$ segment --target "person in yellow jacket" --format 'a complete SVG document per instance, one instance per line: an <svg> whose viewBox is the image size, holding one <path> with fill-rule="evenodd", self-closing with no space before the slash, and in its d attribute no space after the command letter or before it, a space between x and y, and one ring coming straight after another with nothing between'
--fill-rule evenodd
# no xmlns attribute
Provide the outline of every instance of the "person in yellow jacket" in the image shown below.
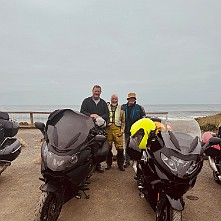
<svg viewBox="0 0 221 221"><path fill-rule="evenodd" d="M114 93L111 97L111 101L108 105L109 113L109 123L107 129L106 127L107 136L107 140L109 144L109 150L106 161L107 165L106 170L112 169L111 168L113 159L112 146L114 144L116 148L117 152L117 160L118 168L122 171L124 171L124 157L123 140L123 136L125 128L125 114L124 110L121 110L121 105L118 105L118 96Z"/></svg>

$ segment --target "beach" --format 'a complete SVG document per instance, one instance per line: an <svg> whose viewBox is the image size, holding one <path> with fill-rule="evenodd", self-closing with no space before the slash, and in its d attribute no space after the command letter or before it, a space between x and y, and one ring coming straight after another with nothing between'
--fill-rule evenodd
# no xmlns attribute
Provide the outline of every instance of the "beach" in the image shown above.
<svg viewBox="0 0 221 221"><path fill-rule="evenodd" d="M110 171L106 171L102 174L95 172L90 179L91 183L89 186L90 190L86 193L90 195L90 199L85 199L83 194L81 199L74 198L65 204L59 217L58 221L71 221L75 220L82 221L95 221L99 220L106 221L148 221L155 220L155 215L153 211L145 200L139 197L138 191L134 178L134 173L132 167L127 168L125 172L119 171L114 161L114 166ZM22 140L25 145L22 149L21 153L16 160L12 162L12 165L5 170L0 177L0 214L1 220L10 221L32 221L34 216L34 211L41 193L39 186L43 183L38 179L41 177L40 170L40 164L35 163L40 153L40 149L42 134L37 129L20 129L17 135L18 138ZM209 167L208 163L205 159L204 165L194 188L185 194L184 199L186 203L183 215L184 221L205 221L209 220L216 221L220 220L220 211L221 189L219 185L213 180L212 171Z"/></svg>

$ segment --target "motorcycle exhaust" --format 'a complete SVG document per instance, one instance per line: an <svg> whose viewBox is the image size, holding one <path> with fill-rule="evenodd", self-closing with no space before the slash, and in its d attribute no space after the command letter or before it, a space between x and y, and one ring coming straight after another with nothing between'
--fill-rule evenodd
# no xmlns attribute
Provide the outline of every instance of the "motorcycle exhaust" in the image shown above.
<svg viewBox="0 0 221 221"><path fill-rule="evenodd" d="M215 173L218 173L218 170L215 163L214 158L213 158L210 156L208 156L208 158L209 164L213 171L215 171Z"/></svg>

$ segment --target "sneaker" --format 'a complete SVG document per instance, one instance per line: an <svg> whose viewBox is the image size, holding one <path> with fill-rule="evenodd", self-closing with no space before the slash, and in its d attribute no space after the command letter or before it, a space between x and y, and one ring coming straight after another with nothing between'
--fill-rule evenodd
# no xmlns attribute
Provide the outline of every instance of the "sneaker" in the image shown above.
<svg viewBox="0 0 221 221"><path fill-rule="evenodd" d="M130 161L126 161L124 165L124 168L126 168L130 166Z"/></svg>

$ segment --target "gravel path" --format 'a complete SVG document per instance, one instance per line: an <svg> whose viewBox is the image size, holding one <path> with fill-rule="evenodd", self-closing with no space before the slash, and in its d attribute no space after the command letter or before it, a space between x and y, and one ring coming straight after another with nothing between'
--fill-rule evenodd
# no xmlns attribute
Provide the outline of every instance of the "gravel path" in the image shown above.
<svg viewBox="0 0 221 221"><path fill-rule="evenodd" d="M94 173L90 180L90 190L86 192L90 195L90 199L78 199L74 198L68 202L63 206L59 221L99 221L142 221L155 220L155 214L145 200L140 198L136 187L136 183L133 178L134 174L131 166L123 172L118 170L115 163L113 167L110 171L105 171L105 174ZM29 221L33 220L34 209L41 193L39 187L42 183L38 178L41 176L40 171L40 164L36 164L35 162L40 152L40 140L42 136L38 130L33 129L19 130L18 136L28 145L23 147L20 156L14 161L10 167L6 169L0 177L0 220L9 221ZM184 198L186 203L185 209L183 215L185 221L208 221L206 220L216 221L220 220L221 214L220 206L221 198L221 187L213 181L212 174L207 161L205 161L203 169L194 188L187 193Z"/></svg>

